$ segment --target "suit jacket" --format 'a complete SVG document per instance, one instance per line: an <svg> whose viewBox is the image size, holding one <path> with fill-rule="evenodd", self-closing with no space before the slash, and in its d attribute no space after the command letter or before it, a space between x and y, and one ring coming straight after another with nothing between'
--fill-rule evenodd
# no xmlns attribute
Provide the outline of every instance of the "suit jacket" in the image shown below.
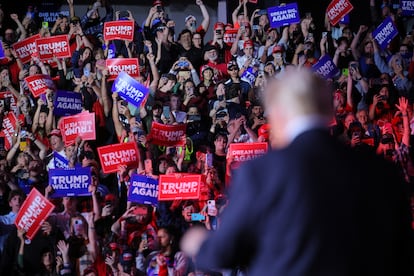
<svg viewBox="0 0 414 276"><path fill-rule="evenodd" d="M236 171L230 194L230 204L224 212L219 230L211 234L208 240L204 242L197 257L197 262L200 267L220 268L247 265L249 275L281 275L285 276L302 275L334 276L351 275L412 275L413 264L409 207L405 186L394 166L372 154L356 152L334 140L327 131L314 129L302 133L286 148L270 152L261 158L246 163Z"/></svg>

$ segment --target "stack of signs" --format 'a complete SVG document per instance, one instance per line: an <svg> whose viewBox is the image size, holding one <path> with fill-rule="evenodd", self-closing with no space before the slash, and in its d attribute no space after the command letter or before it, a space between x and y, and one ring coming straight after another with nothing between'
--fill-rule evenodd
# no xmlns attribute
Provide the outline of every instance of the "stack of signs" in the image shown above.
<svg viewBox="0 0 414 276"><path fill-rule="evenodd" d="M18 229L23 229L26 233L26 237L30 240L32 240L42 224L53 210L55 206L49 201L37 190L33 188L22 205L17 215L15 220L15 224Z"/></svg>
<svg viewBox="0 0 414 276"><path fill-rule="evenodd" d="M14 43L12 46L21 62L24 63L29 63L31 60L32 56L37 55L37 53L36 40L40 38L40 34L37 34L18 42Z"/></svg>
<svg viewBox="0 0 414 276"><path fill-rule="evenodd" d="M69 91L57 90L56 95L56 97L54 101L54 107L53 111L54 115L61 116L65 116L70 115L77 114L81 112L83 108L82 98L82 94L80 93Z"/></svg>
<svg viewBox="0 0 414 276"><path fill-rule="evenodd" d="M149 135L149 139L152 143L156 145L167 146L183 146L186 141L186 124L168 125L163 124L155 122L152 122L152 126Z"/></svg>
<svg viewBox="0 0 414 276"><path fill-rule="evenodd" d="M121 97L133 105L139 107L147 95L149 91L149 89L140 83L125 72L121 72L115 80L112 87L112 92L117 92L120 97Z"/></svg>
<svg viewBox="0 0 414 276"><path fill-rule="evenodd" d="M30 90L34 97L38 97L42 94L46 93L48 89L55 90L55 85L53 81L49 75L46 75L39 74L35 75L29 76L24 79L28 85L29 90Z"/></svg>
<svg viewBox="0 0 414 276"><path fill-rule="evenodd" d="M158 180L153 178L142 175L135 174L131 176L129 188L128 201L136 203L144 204L148 204L156 206L158 202Z"/></svg>
<svg viewBox="0 0 414 276"><path fill-rule="evenodd" d="M96 138L95 115L95 113L83 112L76 115L65 117L61 120L60 127L62 134L62 138L66 146L70 145L74 143L77 137L81 137L83 141L84 140L95 140Z"/></svg>
<svg viewBox="0 0 414 276"><path fill-rule="evenodd" d="M353 7L349 0L333 0L329 5L326 12L329 22L333 25L335 25L350 12L352 11Z"/></svg>
<svg viewBox="0 0 414 276"><path fill-rule="evenodd" d="M113 58L111 59L106 59L106 66L108 69L109 75L107 80L110 81L115 80L117 77L121 72L125 72L126 73L132 77L138 77L139 75L139 63L137 58Z"/></svg>
<svg viewBox="0 0 414 276"><path fill-rule="evenodd" d="M104 173L110 173L117 172L120 165L125 165L131 168L137 168L139 160L139 154L136 142L129 142L127 143L122 143L100 147L97 149L102 167Z"/></svg>
<svg viewBox="0 0 414 276"><path fill-rule="evenodd" d="M202 175L196 174L175 174L171 175L161 175L159 179L159 185L158 200L161 201L176 200L183 199L181 200L190 199L199 199L200 195L200 187L202 179Z"/></svg>
<svg viewBox="0 0 414 276"><path fill-rule="evenodd" d="M384 20L372 33L372 37L376 40L378 44L383 50L386 49L392 40L392 39L398 35L398 31L397 28L391 18L392 17L388 17L384 19Z"/></svg>
<svg viewBox="0 0 414 276"><path fill-rule="evenodd" d="M268 8L268 16L271 28L275 28L285 26L296 23L300 22L300 17L297 3L290 3L292 4L288 4L281 6L277 6Z"/></svg>
<svg viewBox="0 0 414 276"><path fill-rule="evenodd" d="M312 66L312 70L318 74L322 77L326 79L331 79L336 77L340 74L339 69L338 69L329 55L324 55L319 59L317 63Z"/></svg>
<svg viewBox="0 0 414 276"><path fill-rule="evenodd" d="M105 41L116 40L120 40L131 41L133 40L134 32L134 21L124 20L120 20L118 21L105 22L104 25L104 33L103 31Z"/></svg>
<svg viewBox="0 0 414 276"><path fill-rule="evenodd" d="M89 196L90 194L88 188L91 183L91 167L78 167L80 168L58 169L49 169L49 184L53 189L54 191L51 197L56 198L60 197L77 196Z"/></svg>

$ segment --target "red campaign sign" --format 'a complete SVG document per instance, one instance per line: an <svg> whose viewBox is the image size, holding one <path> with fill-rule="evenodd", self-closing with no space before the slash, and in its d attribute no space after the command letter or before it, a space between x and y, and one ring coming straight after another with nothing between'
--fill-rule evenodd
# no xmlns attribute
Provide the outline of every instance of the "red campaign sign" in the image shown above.
<svg viewBox="0 0 414 276"><path fill-rule="evenodd" d="M40 38L36 40L36 45L40 60L44 61L46 60L53 59L53 57L62 58L71 57L71 54L69 44L68 35L58 35L56 36L46 37Z"/></svg>
<svg viewBox="0 0 414 276"><path fill-rule="evenodd" d="M237 169L241 164L243 162L247 161L252 160L265 154L268 150L268 144L261 142L256 142L254 143L231 143L228 150L227 155L226 178L226 184L230 183L231 170Z"/></svg>
<svg viewBox="0 0 414 276"><path fill-rule="evenodd" d="M136 142L129 142L127 143L123 143L112 145L105 146L97 148L102 168L104 173L108 173L117 172L119 165L126 165L130 168L138 168L139 154Z"/></svg>
<svg viewBox="0 0 414 276"><path fill-rule="evenodd" d="M64 142L66 146L71 145L75 141L78 136L82 137L83 140L96 140L95 117L95 113L83 112L82 113L71 116L64 117L60 124L60 128L62 131L62 137Z"/></svg>
<svg viewBox="0 0 414 276"><path fill-rule="evenodd" d="M117 21L105 22L104 25L104 40L106 41L119 39L120 40L124 40L131 41L133 40L134 32L134 21L124 20L120 20L122 21Z"/></svg>
<svg viewBox="0 0 414 276"><path fill-rule="evenodd" d="M15 132L15 128L17 120L17 119L13 112L8 112L8 114L3 118L1 134L0 136L5 137L5 149L7 150L11 149L11 148L13 144L13 135Z"/></svg>
<svg viewBox="0 0 414 276"><path fill-rule="evenodd" d="M138 77L139 75L139 66L138 59L136 58L115 58L111 59L106 59L106 67L108 68L109 74L108 81L115 80L119 73L123 71L125 72L132 77Z"/></svg>
<svg viewBox="0 0 414 276"><path fill-rule="evenodd" d="M235 42L238 30L239 29L231 28L230 29L226 29L224 34L223 37L223 41L229 46L230 46Z"/></svg>
<svg viewBox="0 0 414 276"><path fill-rule="evenodd" d="M49 89L55 90L55 85L53 81L49 75L46 75L39 74L31 76L25 78L26 83L27 82L29 90L31 91L34 97L38 97L42 94L46 93L46 90Z"/></svg>
<svg viewBox="0 0 414 276"><path fill-rule="evenodd" d="M332 25L336 25L342 18L350 12L352 11L353 7L350 1L348 0L333 0L329 5L326 12L329 20Z"/></svg>
<svg viewBox="0 0 414 276"><path fill-rule="evenodd" d="M150 142L157 145L166 146L181 146L185 144L186 138L186 124L169 125L161 124L153 121L151 130L149 136Z"/></svg>
<svg viewBox="0 0 414 276"><path fill-rule="evenodd" d="M159 184L158 201L164 201L180 199L199 199L200 193L200 184L202 180L202 175L196 174L177 174L170 175L160 175L159 180Z"/></svg>
<svg viewBox="0 0 414 276"><path fill-rule="evenodd" d="M15 112L17 111L17 99L13 94L12 92L8 91L2 91L4 92L0 92L0 101L3 107L4 105L5 107L5 102L8 101L10 102L10 111Z"/></svg>
<svg viewBox="0 0 414 276"><path fill-rule="evenodd" d="M37 34L18 42L14 43L12 46L15 51L17 55L20 59L22 63L27 63L31 61L31 56L38 52L37 51L36 44L36 40L40 38L40 34Z"/></svg>
<svg viewBox="0 0 414 276"><path fill-rule="evenodd" d="M18 229L24 229L26 233L26 237L31 241L45 220L53 210L55 206L49 201L35 188L33 188L24 202L19 211L17 215L15 220L15 224Z"/></svg>

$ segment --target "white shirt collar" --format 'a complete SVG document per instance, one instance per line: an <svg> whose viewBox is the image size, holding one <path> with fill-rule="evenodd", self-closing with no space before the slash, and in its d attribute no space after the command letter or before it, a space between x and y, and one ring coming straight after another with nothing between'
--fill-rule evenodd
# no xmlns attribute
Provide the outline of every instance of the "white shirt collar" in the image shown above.
<svg viewBox="0 0 414 276"><path fill-rule="evenodd" d="M285 130L290 143L291 142L297 137L301 134L309 130L319 128L327 128L329 120L326 117L318 115L305 115L307 116L302 116L294 119L287 124Z"/></svg>

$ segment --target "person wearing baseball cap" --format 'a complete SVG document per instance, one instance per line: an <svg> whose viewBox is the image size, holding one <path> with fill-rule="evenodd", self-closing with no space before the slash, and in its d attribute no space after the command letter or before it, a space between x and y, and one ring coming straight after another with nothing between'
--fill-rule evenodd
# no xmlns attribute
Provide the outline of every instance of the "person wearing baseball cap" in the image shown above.
<svg viewBox="0 0 414 276"><path fill-rule="evenodd" d="M62 138L62 134L60 129L53 129L48 135L50 142L51 149L53 150L52 157L49 162L47 166L47 169L54 169L56 164L61 163L60 161L67 161L67 159L65 151L65 145Z"/></svg>
<svg viewBox="0 0 414 276"><path fill-rule="evenodd" d="M219 61L218 58L218 51L217 49L214 45L208 44L204 47L204 58L208 61L206 65L216 70L217 74L217 78L220 80L227 76L227 67L225 63Z"/></svg>
<svg viewBox="0 0 414 276"><path fill-rule="evenodd" d="M189 30L193 33L197 32L201 34L203 38L208 29L208 27L210 23L210 17L206 7L203 2L202 0L196 0L196 4L199 6L203 17L203 21L199 27L196 27L197 22L195 16L191 15L189 15L185 18L184 23L185 21L185 28Z"/></svg>

